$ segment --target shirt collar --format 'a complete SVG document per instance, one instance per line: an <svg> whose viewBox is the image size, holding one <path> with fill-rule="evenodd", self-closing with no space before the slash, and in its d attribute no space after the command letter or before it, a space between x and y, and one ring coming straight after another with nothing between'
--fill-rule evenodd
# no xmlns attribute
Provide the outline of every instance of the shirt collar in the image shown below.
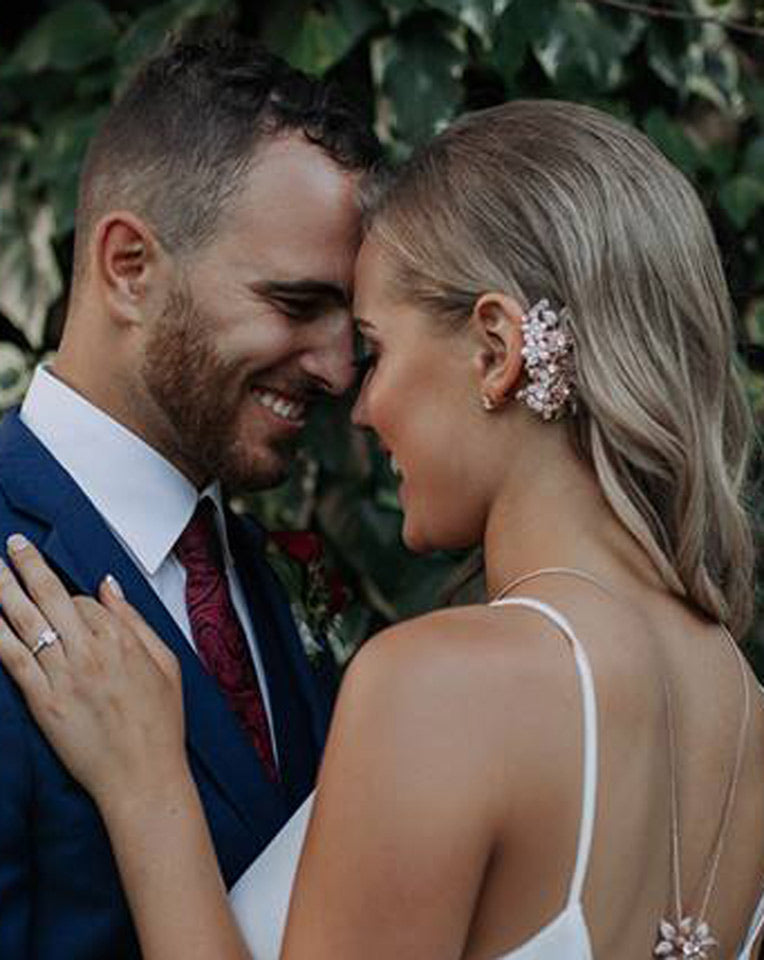
<svg viewBox="0 0 764 960"><path fill-rule="evenodd" d="M21 409L21 419L72 477L148 574L154 576L191 518L201 496L209 496L216 505L216 519L226 556L229 552L220 485L214 482L200 494L195 487L180 471L143 440L64 383L43 365L36 370Z"/></svg>

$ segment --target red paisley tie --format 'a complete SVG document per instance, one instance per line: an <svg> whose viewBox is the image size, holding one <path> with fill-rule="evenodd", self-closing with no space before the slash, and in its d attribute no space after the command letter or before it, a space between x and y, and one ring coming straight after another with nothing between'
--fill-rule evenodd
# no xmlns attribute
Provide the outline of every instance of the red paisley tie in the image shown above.
<svg viewBox="0 0 764 960"><path fill-rule="evenodd" d="M198 504L195 512L176 544L175 552L186 571L186 602L193 637L198 654L210 674L215 678L229 705L252 740L269 778L275 782L278 776L264 703L245 635L231 600L221 547L215 524L213 502L206 498Z"/></svg>

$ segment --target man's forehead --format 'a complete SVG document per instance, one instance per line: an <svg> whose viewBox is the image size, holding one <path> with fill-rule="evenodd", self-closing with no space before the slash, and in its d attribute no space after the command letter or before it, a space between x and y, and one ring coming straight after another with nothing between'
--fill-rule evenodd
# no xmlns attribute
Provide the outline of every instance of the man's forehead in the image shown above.
<svg viewBox="0 0 764 960"><path fill-rule="evenodd" d="M270 152L246 174L245 181L223 212L217 238L219 255L229 264L236 264L249 274L248 283L268 290L271 295L285 295L349 301L354 264L361 237L360 211L357 201L357 175L344 171L326 156L322 150L303 141L289 142L278 141L266 148Z"/></svg>
<svg viewBox="0 0 764 960"><path fill-rule="evenodd" d="M302 134L293 133L278 136L260 143L249 167L244 176L240 199L259 205L299 215L323 208L333 207L358 215L357 190L361 172L344 169L321 148L307 140Z"/></svg>
<svg viewBox="0 0 764 960"><path fill-rule="evenodd" d="M275 177L265 190L262 183L253 183L251 189L241 191L229 206L224 217L224 225L235 243L258 249L272 261L279 274L286 270L292 273L291 280L317 277L322 280L326 269L323 265L327 260L354 260L360 243L361 221L354 187L343 182L331 186L319 177L318 182L294 181L286 170L282 177ZM347 266L344 262L340 268L344 271ZM337 177L347 176L337 171Z"/></svg>

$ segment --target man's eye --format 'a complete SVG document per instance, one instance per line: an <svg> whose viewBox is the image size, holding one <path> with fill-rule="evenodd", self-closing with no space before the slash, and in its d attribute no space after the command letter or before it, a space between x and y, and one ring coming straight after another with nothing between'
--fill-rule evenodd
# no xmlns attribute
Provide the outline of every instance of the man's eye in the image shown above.
<svg viewBox="0 0 764 960"><path fill-rule="evenodd" d="M280 298L275 301L281 312L292 319L305 320L309 320L315 318L319 313L321 309L321 303L314 299L301 298L297 299L284 298Z"/></svg>

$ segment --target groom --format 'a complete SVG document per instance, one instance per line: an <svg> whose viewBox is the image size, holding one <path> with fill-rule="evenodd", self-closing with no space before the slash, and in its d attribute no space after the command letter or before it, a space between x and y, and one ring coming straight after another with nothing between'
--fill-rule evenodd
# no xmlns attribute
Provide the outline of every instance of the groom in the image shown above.
<svg viewBox="0 0 764 960"><path fill-rule="evenodd" d="M225 879L231 885L294 811L313 785L330 712L301 647L285 596L263 559L261 530L228 513L221 490L268 487L282 480L311 404L322 394L339 395L354 378L349 300L354 256L359 242L358 180L377 160L376 142L330 90L246 42L231 40L172 46L145 66L112 109L88 153L81 178L71 299L60 350L50 367L38 369L23 406L0 424L0 542L18 530L34 541L75 592L92 594L107 572L116 575L130 600L177 655L183 671L189 755ZM92 802L55 760L8 678L0 672L0 957L4 960L117 960L139 955L105 832Z"/></svg>

